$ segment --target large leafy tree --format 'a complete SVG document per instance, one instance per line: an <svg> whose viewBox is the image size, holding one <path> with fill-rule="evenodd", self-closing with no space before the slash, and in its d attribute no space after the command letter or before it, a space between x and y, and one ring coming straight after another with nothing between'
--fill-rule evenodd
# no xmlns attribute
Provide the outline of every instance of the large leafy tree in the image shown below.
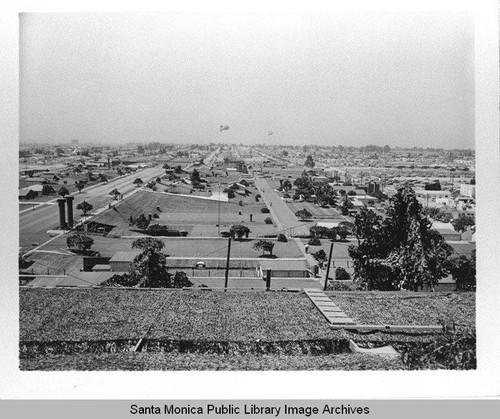
<svg viewBox="0 0 500 419"><path fill-rule="evenodd" d="M263 250L263 252L269 252L269 255L272 256L272 254L275 243L271 241L265 240L258 240L253 246L254 249L260 251L258 250Z"/></svg>
<svg viewBox="0 0 500 419"><path fill-rule="evenodd" d="M312 156L310 155L308 155L306 159L304 165L310 168L314 168L315 164L315 163Z"/></svg>
<svg viewBox="0 0 500 419"><path fill-rule="evenodd" d="M230 232L231 237L233 238L237 237L238 239L242 239L244 235L247 239L251 231L247 226L241 225L233 225L230 229L229 234Z"/></svg>
<svg viewBox="0 0 500 419"><path fill-rule="evenodd" d="M385 220L370 210L363 209L356 217L354 233L358 240L358 246L350 246L349 253L354 262L354 276L357 281L369 289L390 290L407 289L416 291L425 285L432 288L439 280L448 274L448 259L451 253L451 249L437 231L431 229L431 225L413 191L410 187L406 186L398 190L397 194L393 197Z"/></svg>
<svg viewBox="0 0 500 419"><path fill-rule="evenodd" d="M77 205L76 208L77 209L82 211L83 215L85 215L94 208L93 207L90 203L87 202L87 201L83 201Z"/></svg>
<svg viewBox="0 0 500 419"><path fill-rule="evenodd" d="M311 218L312 216L312 215L308 210L304 208L305 209L300 210L295 213L295 216L301 220L307 220Z"/></svg>
<svg viewBox="0 0 500 419"><path fill-rule="evenodd" d="M59 189L58 194L62 196L62 197L66 197L64 196L69 195L69 192L67 188L63 186Z"/></svg>
<svg viewBox="0 0 500 419"><path fill-rule="evenodd" d="M84 252L90 249L94 243L94 240L90 237L85 235L79 234L75 234L71 236L68 236L66 241L68 248L75 248L82 252Z"/></svg>
<svg viewBox="0 0 500 419"><path fill-rule="evenodd" d="M132 248L141 250L140 254L136 256L132 264L129 272L123 275L115 275L103 284L106 286L125 286L136 287L159 288L169 288L190 287L192 284L184 272L178 272L174 275L170 274L166 263L166 256L161 251L164 247L163 241L151 238L142 238L135 240L132 244Z"/></svg>
<svg viewBox="0 0 500 419"><path fill-rule="evenodd" d="M468 227L472 227L475 226L475 218L472 216L461 216L451 222L456 232L464 232L466 231Z"/></svg>

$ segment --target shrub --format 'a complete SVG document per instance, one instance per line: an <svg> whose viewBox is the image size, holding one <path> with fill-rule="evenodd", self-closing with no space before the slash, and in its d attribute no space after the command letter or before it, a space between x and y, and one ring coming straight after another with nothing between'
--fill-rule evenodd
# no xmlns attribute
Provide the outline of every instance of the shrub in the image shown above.
<svg viewBox="0 0 500 419"><path fill-rule="evenodd" d="M159 218L159 215L155 213L152 215L152 218L156 218L155 219Z"/></svg>
<svg viewBox="0 0 500 419"><path fill-rule="evenodd" d="M272 217L268 217L263 221L267 224L273 224L273 222L271 218Z"/></svg>
<svg viewBox="0 0 500 419"><path fill-rule="evenodd" d="M262 209L261 207L261 213L270 213L270 211L267 207L263 207Z"/></svg>
<svg viewBox="0 0 500 419"><path fill-rule="evenodd" d="M224 231L220 233L221 237L229 238L231 235L232 234L228 231Z"/></svg>
<svg viewBox="0 0 500 419"><path fill-rule="evenodd" d="M309 240L308 244L312 246L320 246L321 244L321 242L319 238L315 237L314 237Z"/></svg>
<svg viewBox="0 0 500 419"><path fill-rule="evenodd" d="M475 330L466 328L460 328L456 330L451 330L437 336L429 343L420 345L413 345L401 350L403 362L408 369L429 369L468 370L477 368L476 347L476 337Z"/></svg>
<svg viewBox="0 0 500 419"><path fill-rule="evenodd" d="M147 233L153 236L166 236L169 230L168 231L168 226L155 224L156 225L149 225L147 229Z"/></svg>
<svg viewBox="0 0 500 419"><path fill-rule="evenodd" d="M343 268L341 267L337 267L335 271L335 279L338 280L347 281L351 279L351 277L349 273Z"/></svg>
<svg viewBox="0 0 500 419"><path fill-rule="evenodd" d="M287 242L288 240L286 236L282 233L281 232L278 236L277 241L282 242Z"/></svg>
<svg viewBox="0 0 500 419"><path fill-rule="evenodd" d="M312 253L312 255L316 261L320 262L324 262L327 258L326 253L323 249L321 249L315 253Z"/></svg>

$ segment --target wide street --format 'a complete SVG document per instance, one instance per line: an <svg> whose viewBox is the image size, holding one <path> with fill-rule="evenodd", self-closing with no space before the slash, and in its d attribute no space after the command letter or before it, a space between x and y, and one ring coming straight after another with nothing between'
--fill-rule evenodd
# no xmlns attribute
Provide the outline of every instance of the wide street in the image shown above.
<svg viewBox="0 0 500 419"><path fill-rule="evenodd" d="M111 197L109 193L116 188L121 194L125 195L137 188L133 183L134 179L140 178L146 183L164 173L164 171L160 165L152 168L147 168L132 174L120 177L106 183L91 187L87 190L83 189L81 193L76 192L74 195L74 214L75 222L79 220L81 216L81 212L76 210L76 206L84 200L93 205L93 210L97 210L107 205L111 202ZM58 204L55 202L44 206L40 206L33 210L23 211L20 215L20 242L19 246L25 251L33 248L34 243L41 244L50 238L46 231L59 228Z"/></svg>
<svg viewBox="0 0 500 419"><path fill-rule="evenodd" d="M277 225L279 230L288 235L299 236L305 236L309 235L309 224L302 222L300 222L285 202L281 199L273 188L265 178L260 177L255 173L255 184L263 198L267 206L270 210Z"/></svg>

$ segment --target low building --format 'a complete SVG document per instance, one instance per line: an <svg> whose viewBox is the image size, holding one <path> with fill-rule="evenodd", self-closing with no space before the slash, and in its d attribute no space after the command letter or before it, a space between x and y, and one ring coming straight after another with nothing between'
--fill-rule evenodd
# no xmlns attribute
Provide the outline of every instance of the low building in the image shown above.
<svg viewBox="0 0 500 419"><path fill-rule="evenodd" d="M451 192L442 190L440 191L432 190L428 190L416 189L415 193L418 200L424 207L434 207L442 205L449 203L452 197Z"/></svg>
<svg viewBox="0 0 500 419"><path fill-rule="evenodd" d="M475 191L476 187L475 185L467 184L461 184L460 187L460 193L461 195L466 197L475 198Z"/></svg>
<svg viewBox="0 0 500 419"><path fill-rule="evenodd" d="M271 277L280 278L307 278L311 276L311 273L307 267L304 260L294 260L270 259L266 259L268 260L263 260L258 268L258 274L264 279L268 270L271 270Z"/></svg>
<svg viewBox="0 0 500 419"><path fill-rule="evenodd" d="M127 272L130 270L133 260L134 262L135 257L141 253L138 251L118 251L109 261L109 265L112 272Z"/></svg>

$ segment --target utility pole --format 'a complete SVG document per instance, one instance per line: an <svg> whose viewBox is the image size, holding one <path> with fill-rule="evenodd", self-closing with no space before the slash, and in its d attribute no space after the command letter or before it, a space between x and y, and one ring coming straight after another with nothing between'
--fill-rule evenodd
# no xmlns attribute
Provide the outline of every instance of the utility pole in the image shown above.
<svg viewBox="0 0 500 419"><path fill-rule="evenodd" d="M225 277L225 284L224 288L225 293L227 291L228 283L229 266L230 258L231 241L231 237L229 237L228 242L228 247L226 264Z"/></svg>
<svg viewBox="0 0 500 419"><path fill-rule="evenodd" d="M218 237L220 237L220 197L221 199L220 192L220 181L219 183L218 200L218 222L217 227L218 225Z"/></svg>
<svg viewBox="0 0 500 419"><path fill-rule="evenodd" d="M329 256L327 270L325 278L324 287L324 291L326 291L327 287L329 274L333 250L334 243L332 240L329 253Z"/></svg>

